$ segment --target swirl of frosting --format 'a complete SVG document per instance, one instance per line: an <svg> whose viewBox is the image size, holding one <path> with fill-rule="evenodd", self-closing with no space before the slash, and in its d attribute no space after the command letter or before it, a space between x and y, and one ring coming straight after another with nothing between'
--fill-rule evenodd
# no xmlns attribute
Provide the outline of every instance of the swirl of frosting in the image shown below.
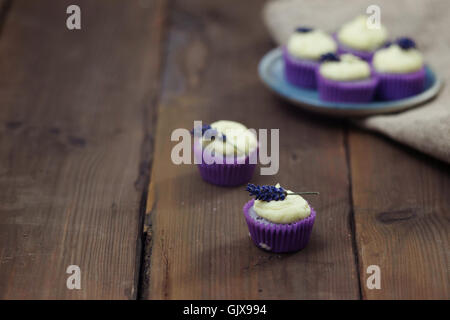
<svg viewBox="0 0 450 320"><path fill-rule="evenodd" d="M305 199L299 195L288 195L285 200L279 201L274 201L266 202L268 201L255 200L253 207L253 209L257 215L269 221L274 223L285 224L295 222L308 217L311 213L311 209L309 205ZM276 187L278 188L281 186L277 183ZM288 193L292 191L286 190Z"/></svg>
<svg viewBox="0 0 450 320"><path fill-rule="evenodd" d="M339 81L348 81L361 80L366 79L370 77L370 68L369 64L365 61L351 54L344 54L340 56L340 61L327 61L321 64L319 70L320 74L325 78Z"/></svg>
<svg viewBox="0 0 450 320"><path fill-rule="evenodd" d="M216 154L221 154L225 156L240 156L247 155L257 148L257 139L254 133L242 124L234 121L222 120L211 123L211 127L227 137L224 141L217 139L212 140L200 138L204 148L207 147Z"/></svg>
<svg viewBox="0 0 450 320"><path fill-rule="evenodd" d="M318 29L314 29L308 32L294 32L289 39L287 45L287 49L289 53L293 56L297 58L312 60L318 60L322 54L330 52L336 52L337 48L336 44L332 37L326 33Z"/></svg>
<svg viewBox="0 0 450 320"><path fill-rule="evenodd" d="M385 27L381 25L377 28L369 29L367 25L367 17L363 15L357 17L353 20L348 22L341 27L337 35L339 41L343 44L347 46L358 50L367 51L372 51L378 48L386 41L387 37L387 31Z"/></svg>
<svg viewBox="0 0 450 320"><path fill-rule="evenodd" d="M400 47L396 44L394 44L386 48L378 50L375 54L373 60L373 65L376 71L386 73L408 73L420 70L423 66L424 63L422 54L415 48L410 48L405 50Z"/></svg>

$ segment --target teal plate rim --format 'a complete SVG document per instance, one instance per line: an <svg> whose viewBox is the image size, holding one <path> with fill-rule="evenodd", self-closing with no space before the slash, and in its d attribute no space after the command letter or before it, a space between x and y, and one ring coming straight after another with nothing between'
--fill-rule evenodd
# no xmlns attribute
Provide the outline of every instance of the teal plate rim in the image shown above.
<svg viewBox="0 0 450 320"><path fill-rule="evenodd" d="M275 93L299 107L315 112L323 113L335 116L365 116L378 114L399 112L419 105L435 97L440 91L443 85L442 79L436 75L428 65L425 66L426 72L426 82L424 91L417 95L403 99L391 101L375 101L368 103L336 103L323 101L319 99L317 91L313 90L300 88L290 84L284 78L284 65L282 55L282 50L279 46L278 48L273 49L263 56L258 66L259 75L264 84Z"/></svg>

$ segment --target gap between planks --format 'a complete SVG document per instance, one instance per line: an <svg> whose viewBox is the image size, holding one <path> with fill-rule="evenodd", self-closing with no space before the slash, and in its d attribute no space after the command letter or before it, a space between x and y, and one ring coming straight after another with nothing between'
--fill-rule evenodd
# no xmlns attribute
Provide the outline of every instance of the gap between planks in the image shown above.
<svg viewBox="0 0 450 320"><path fill-rule="evenodd" d="M156 5L157 17L154 21L155 27L161 31L155 34L159 37L155 41L155 43L160 43L159 51L156 55L156 60L159 64L157 76L151 91L156 93L151 98L151 115L149 117L147 108L144 108L143 122L146 130L145 135L145 139L142 145L142 158L140 166L140 176L136 183L142 184L143 190L140 203L139 212L139 229L142 233L138 234L136 250L137 267L136 274L136 299L140 300L148 282L148 273L149 261L151 254L152 243L151 226L148 222L149 214L147 210L148 204L153 202L153 185L150 179L152 169L154 150L154 144L155 140L154 135L158 117L158 106L160 99L160 92L162 85L162 81L167 60L165 53L167 50L169 23L169 13L173 0L158 0ZM151 127L147 121L148 119L152 119Z"/></svg>

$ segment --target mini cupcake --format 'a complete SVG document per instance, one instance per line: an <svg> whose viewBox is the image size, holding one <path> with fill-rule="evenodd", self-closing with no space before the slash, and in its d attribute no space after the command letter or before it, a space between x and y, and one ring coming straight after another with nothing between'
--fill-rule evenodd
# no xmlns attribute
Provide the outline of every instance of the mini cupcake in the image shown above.
<svg viewBox="0 0 450 320"><path fill-rule="evenodd" d="M250 236L256 246L265 250L278 253L287 252L294 252L302 249L308 244L315 219L316 214L313 208L300 195L284 189L278 184L275 186L257 186L250 184L246 187L251 196L255 196L256 200L254 199L250 200L243 208L244 215L250 232Z"/></svg>
<svg viewBox="0 0 450 320"><path fill-rule="evenodd" d="M315 70L317 67L320 56L328 52L336 52L337 48L336 44L331 36L320 30L304 27L300 27L292 34L286 46L283 47L283 55L285 66L284 73L287 81L296 86L311 89L316 89L316 79Z"/></svg>
<svg viewBox="0 0 450 320"><path fill-rule="evenodd" d="M374 53L378 48L382 47L387 40L387 36L388 34L386 28L382 25L377 28L369 28L367 24L367 16L361 15L343 25L335 36L338 44L338 53L350 53L370 62Z"/></svg>
<svg viewBox="0 0 450 320"><path fill-rule="evenodd" d="M216 185L225 186L237 186L248 182L252 177L257 161L257 155L258 145L255 133L238 122L222 120L199 128L194 128L194 152L195 162L203 179L208 182Z"/></svg>
<svg viewBox="0 0 450 320"><path fill-rule="evenodd" d="M373 69L375 74L379 80L377 91L377 97L381 100L392 100L406 98L420 93L424 90L425 84L425 75L424 60L422 55L417 49L414 41L408 38L400 38L395 43L387 45L386 47L377 51L374 56L373 61Z"/></svg>
<svg viewBox="0 0 450 320"><path fill-rule="evenodd" d="M340 56L333 54L327 54L322 56L320 66L317 70L318 91L320 99L325 101L336 102L367 103L371 101L374 96L377 84L377 78L372 75L369 64L365 61L351 54L344 54Z"/></svg>

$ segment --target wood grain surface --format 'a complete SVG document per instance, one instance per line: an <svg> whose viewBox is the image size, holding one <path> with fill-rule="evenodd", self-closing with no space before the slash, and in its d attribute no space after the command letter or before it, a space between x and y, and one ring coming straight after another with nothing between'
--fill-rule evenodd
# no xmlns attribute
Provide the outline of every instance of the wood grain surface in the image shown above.
<svg viewBox="0 0 450 320"><path fill-rule="evenodd" d="M217 1L197 0L188 3L177 1L172 12L164 85L159 110L155 151L148 205L148 228L153 242L150 258L148 281L143 297L153 299L232 299L278 298L289 299L317 299L322 298L359 299L358 279L352 247L350 224L350 193L342 124L319 120L306 114L296 112L273 97L258 80L256 71L258 59L271 47L260 20L253 17L260 11L259 1L246 1L235 7ZM192 128L194 120L214 121L219 119L237 120L252 128L280 128L280 172L275 176L260 176L258 169L252 182L262 184L280 183L291 188L321 191L321 197L308 199L318 213L314 232L309 246L300 253L278 255L265 252L255 247L250 239L241 208L249 198L243 187L223 188L211 185L202 181L194 165L174 165L171 161L171 148L175 145L169 139L174 128Z"/></svg>
<svg viewBox="0 0 450 320"><path fill-rule="evenodd" d="M360 273L364 299L436 299L449 298L449 234L450 190L450 172L447 165L383 138L365 132L353 131L349 136L352 174L352 185L356 226L356 237L361 266ZM379 265L381 273L381 290L369 290L365 284L368 276L366 270L369 265Z"/></svg>
<svg viewBox="0 0 450 320"><path fill-rule="evenodd" d="M70 1L23 1L13 1L3 26L0 42L0 298L7 299L85 298L106 299L134 299L137 294L137 277L140 259L140 204L145 184L145 170L141 170L141 163L148 163L150 142L146 137L151 128L151 106L158 75L160 53L162 2L122 1L76 1L82 10L82 30L70 31L66 28L66 9ZM71 264L80 266L82 290L67 290L66 285L66 268Z"/></svg>

